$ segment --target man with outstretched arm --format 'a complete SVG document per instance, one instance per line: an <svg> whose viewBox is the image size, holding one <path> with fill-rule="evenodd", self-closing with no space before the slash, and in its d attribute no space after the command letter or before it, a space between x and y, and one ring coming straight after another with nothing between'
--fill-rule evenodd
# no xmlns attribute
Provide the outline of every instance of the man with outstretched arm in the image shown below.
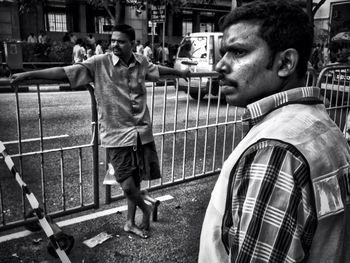
<svg viewBox="0 0 350 263"><path fill-rule="evenodd" d="M113 166L116 178L122 188L127 201L128 208L127 221L124 226L124 230L132 233L142 238L147 238L150 225L150 217L151 209L143 200L140 189L141 180L149 180L161 178L158 159L153 137L151 120L147 104L145 80L152 81L158 80L161 75L171 75L184 78L188 77L189 71L180 71L175 69L153 64L142 55L131 52L135 45L135 31L130 25L116 25L113 29L111 40L112 52L94 56L87 60L70 66L50 68L42 70L20 73L12 75L12 84L25 79L41 79L68 80L73 88L91 83L94 89L98 110L101 145L106 148L108 160ZM135 222L135 215L137 206L141 209L143 216L141 225L137 226Z"/></svg>

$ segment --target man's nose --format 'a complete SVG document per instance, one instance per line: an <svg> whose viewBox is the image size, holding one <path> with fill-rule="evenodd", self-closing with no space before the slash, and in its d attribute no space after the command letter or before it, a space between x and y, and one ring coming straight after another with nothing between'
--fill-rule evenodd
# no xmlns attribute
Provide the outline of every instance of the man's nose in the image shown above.
<svg viewBox="0 0 350 263"><path fill-rule="evenodd" d="M215 67L215 71L219 72L220 73L225 73L227 72L227 68L226 64L224 60L224 58L221 58L217 63Z"/></svg>

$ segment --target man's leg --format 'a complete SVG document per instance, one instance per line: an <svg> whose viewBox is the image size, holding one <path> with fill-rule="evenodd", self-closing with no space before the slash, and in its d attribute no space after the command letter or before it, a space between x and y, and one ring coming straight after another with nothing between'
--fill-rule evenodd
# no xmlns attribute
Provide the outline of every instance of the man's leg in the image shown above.
<svg viewBox="0 0 350 263"><path fill-rule="evenodd" d="M124 226L124 230L127 232L131 232L143 238L149 237L140 228L136 226L135 221L136 207L139 206L143 213L143 217L142 224L143 228L147 230L149 229L149 225L151 210L147 204L144 201L141 195L140 189L136 186L134 178L131 176L122 181L121 186L124 192L125 196L127 200L128 207L127 220L126 224Z"/></svg>

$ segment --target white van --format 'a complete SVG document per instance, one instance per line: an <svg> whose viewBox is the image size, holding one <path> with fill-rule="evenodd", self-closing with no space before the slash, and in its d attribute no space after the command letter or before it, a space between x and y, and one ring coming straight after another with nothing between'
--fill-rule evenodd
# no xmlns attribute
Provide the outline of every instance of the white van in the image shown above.
<svg viewBox="0 0 350 263"><path fill-rule="evenodd" d="M220 60L221 56L219 51L221 44L223 33L219 32L199 32L197 33L193 33L183 38L179 46L174 64L174 68L179 69L184 69L189 68L191 72L203 72L214 71L216 63ZM209 91L209 78L191 78L190 82L189 93L193 99L202 99ZM213 79L211 92L214 96L218 94L219 86L217 79ZM188 91L188 82L182 79L179 79L179 90ZM201 89L199 94L199 85Z"/></svg>

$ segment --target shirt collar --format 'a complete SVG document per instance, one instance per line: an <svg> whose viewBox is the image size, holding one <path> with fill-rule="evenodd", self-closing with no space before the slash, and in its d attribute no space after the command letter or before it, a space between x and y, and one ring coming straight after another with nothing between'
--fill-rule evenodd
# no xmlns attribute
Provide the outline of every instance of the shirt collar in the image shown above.
<svg viewBox="0 0 350 263"><path fill-rule="evenodd" d="M111 55L112 53L112 60L113 66L116 66L120 59L118 56L116 56L112 51ZM134 58L135 61L141 64L141 57L137 56L134 52L132 54Z"/></svg>
<svg viewBox="0 0 350 263"><path fill-rule="evenodd" d="M309 104L322 103L320 89L316 87L301 87L281 92L264 98L248 105L245 112L242 116L242 122L248 122L249 126L252 127L260 121L269 113L276 109L289 104L299 103L302 104Z"/></svg>

